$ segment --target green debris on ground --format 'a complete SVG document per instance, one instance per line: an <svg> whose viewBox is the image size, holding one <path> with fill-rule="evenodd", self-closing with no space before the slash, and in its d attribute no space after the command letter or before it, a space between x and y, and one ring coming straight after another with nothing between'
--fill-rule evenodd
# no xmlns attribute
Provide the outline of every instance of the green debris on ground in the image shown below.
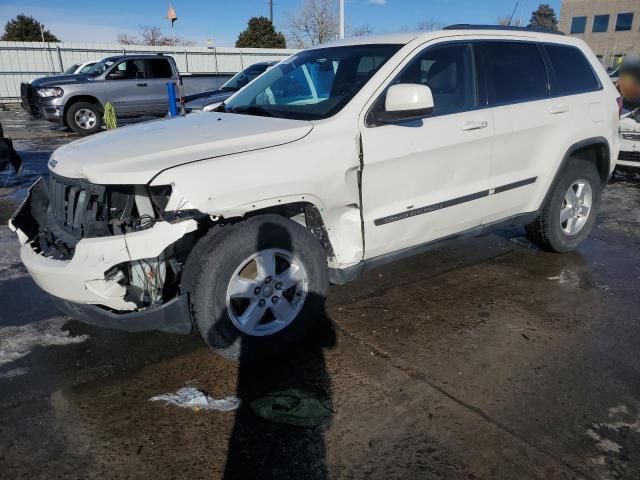
<svg viewBox="0 0 640 480"><path fill-rule="evenodd" d="M307 392L295 389L291 389L272 393L253 400L250 405L253 411L259 416L265 419L273 422L302 427L316 427L328 421L333 413L327 401L319 399Z"/></svg>

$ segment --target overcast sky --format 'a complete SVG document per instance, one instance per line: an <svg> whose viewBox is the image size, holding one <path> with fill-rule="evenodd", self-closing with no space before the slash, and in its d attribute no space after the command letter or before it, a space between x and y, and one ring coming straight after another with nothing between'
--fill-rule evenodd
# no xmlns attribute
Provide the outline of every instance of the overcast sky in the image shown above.
<svg viewBox="0 0 640 480"><path fill-rule="evenodd" d="M112 0L102 1L80 0L0 0L0 23L21 13L29 15L44 23L48 29L63 41L86 42L115 42L118 32L134 33L140 25L156 25L170 31L168 22L165 18L169 1L160 0ZM354 27L367 24L378 33L392 32L404 29L414 30L418 22L432 18L446 24L459 23L495 23L498 16L510 16L516 4L516 0L346 0L346 10L347 24ZM175 25L176 34L203 46L212 37L216 46L233 46L239 32L245 28L247 21L251 16L268 15L267 0L174 0L173 5L179 18ZM274 0L274 24L286 34L287 19L299 9L303 0ZM527 22L532 12L540 4L539 0L525 0L523 8L516 11L516 17L522 16ZM548 0L549 4L560 14L560 0Z"/></svg>

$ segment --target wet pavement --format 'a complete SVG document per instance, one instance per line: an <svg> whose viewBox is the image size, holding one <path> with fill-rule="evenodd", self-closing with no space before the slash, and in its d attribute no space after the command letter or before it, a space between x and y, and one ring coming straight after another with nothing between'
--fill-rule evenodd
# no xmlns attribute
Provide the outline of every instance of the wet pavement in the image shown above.
<svg viewBox="0 0 640 480"><path fill-rule="evenodd" d="M547 254L531 246L517 227L475 239L456 241L426 254L371 272L351 285L331 288L322 331L284 359L260 364L233 364L208 351L197 337L156 333L128 334L87 326L61 317L19 264L17 242L5 226L0 232L0 478L231 478L512 479L640 479L640 177L618 176L606 191L599 220L590 238L577 251L566 255ZM249 405L264 394L293 389L305 392L331 406L331 419L314 428L285 425L258 418ZM24 158L30 179L45 171L51 150L76 136L10 112L1 112L0 119ZM236 411L187 409L148 400L153 396L174 392L184 387L199 388L217 400L236 395L243 403ZM3 184L0 213L2 221L24 193L25 184L0 176Z"/></svg>

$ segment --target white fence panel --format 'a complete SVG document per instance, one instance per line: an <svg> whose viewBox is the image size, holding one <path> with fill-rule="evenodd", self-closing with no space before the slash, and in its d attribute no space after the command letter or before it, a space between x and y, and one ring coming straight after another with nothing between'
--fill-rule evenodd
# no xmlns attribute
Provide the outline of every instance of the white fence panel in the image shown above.
<svg viewBox="0 0 640 480"><path fill-rule="evenodd" d="M295 53L297 50L283 49L255 49L186 47L182 46L168 47L161 47L138 45L100 44L75 42L70 43L14 42L0 41L0 101L14 101L20 98L20 83L29 81L37 77L60 74L73 64L93 60L99 60L109 56L127 54L147 54L160 53L174 57L180 72L186 74L217 74L226 75L233 74L254 63L262 61L281 60Z"/></svg>

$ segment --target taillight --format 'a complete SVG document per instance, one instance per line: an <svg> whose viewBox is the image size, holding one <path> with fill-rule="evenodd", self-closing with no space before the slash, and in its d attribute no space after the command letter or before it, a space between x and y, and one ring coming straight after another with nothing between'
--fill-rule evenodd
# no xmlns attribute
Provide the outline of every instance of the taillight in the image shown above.
<svg viewBox="0 0 640 480"><path fill-rule="evenodd" d="M620 96L616 98L619 110L619 114L621 115L623 110L623 100Z"/></svg>

